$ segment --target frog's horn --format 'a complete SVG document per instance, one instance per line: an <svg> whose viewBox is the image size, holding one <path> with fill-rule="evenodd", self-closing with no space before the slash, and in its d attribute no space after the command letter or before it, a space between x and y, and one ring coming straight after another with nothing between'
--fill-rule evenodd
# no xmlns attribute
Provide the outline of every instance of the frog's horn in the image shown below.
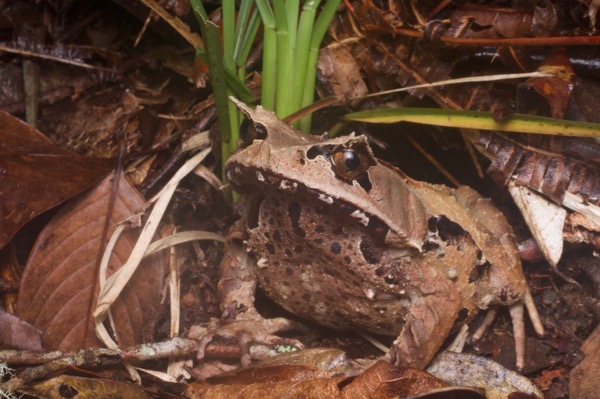
<svg viewBox="0 0 600 399"><path fill-rule="evenodd" d="M253 113L254 115L254 110L249 107L244 103L233 96L229 96L229 100L233 102L242 112L250 118L252 118Z"/></svg>

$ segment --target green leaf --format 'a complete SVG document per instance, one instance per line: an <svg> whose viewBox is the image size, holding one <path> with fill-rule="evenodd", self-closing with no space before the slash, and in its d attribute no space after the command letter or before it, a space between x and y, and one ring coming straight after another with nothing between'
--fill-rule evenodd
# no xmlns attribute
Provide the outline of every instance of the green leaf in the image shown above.
<svg viewBox="0 0 600 399"><path fill-rule="evenodd" d="M364 122L388 124L402 122L409 122L449 127L515 132L541 134L589 137L600 137L600 124L563 120L524 114L514 114L505 120L500 122L494 121L492 112L476 111L468 111L420 108L400 108L398 109L381 109L357 112L346 115L345 119Z"/></svg>

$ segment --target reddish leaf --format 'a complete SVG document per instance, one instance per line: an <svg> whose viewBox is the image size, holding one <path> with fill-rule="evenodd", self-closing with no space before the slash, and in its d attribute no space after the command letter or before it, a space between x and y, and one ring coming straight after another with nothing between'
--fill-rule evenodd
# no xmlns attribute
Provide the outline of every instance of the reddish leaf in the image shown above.
<svg viewBox="0 0 600 399"><path fill-rule="evenodd" d="M293 398L297 397L308 398L364 398L385 399L411 396L447 387L446 383L421 370L408 368L402 369L397 368L384 361L379 361L356 378L342 376L305 365L283 365L246 369L218 377L210 382L197 382L190 385L183 396L191 399L226 398Z"/></svg>
<svg viewBox="0 0 600 399"><path fill-rule="evenodd" d="M549 70L561 71L560 76L542 77L532 78L525 82L519 85L519 94L518 101L519 107L518 112L522 113L544 115L548 114L539 107L544 107L549 109L549 116L559 119L564 118L574 86L574 79L573 70L564 48L560 48L553 51L544 61L538 70L542 71Z"/></svg>
<svg viewBox="0 0 600 399"><path fill-rule="evenodd" d="M67 350L100 345L94 332L90 303L95 304L98 292L97 283L94 279L102 252L101 239L109 205L112 186L112 176L106 178L90 192L66 205L45 228L38 238L23 275L17 308L17 315L44 332L42 344L45 348ZM143 262L139 269L111 310L118 330L119 344L127 346L142 342L156 319L166 268L163 257L151 257ZM121 179L110 221L111 233L116 224L135 213L144 203L144 199L130 183ZM110 261L109 271L110 275L126 261L138 235L131 231L120 238Z"/></svg>
<svg viewBox="0 0 600 399"><path fill-rule="evenodd" d="M29 350L42 350L41 339L41 335L40 331L33 327L28 323L5 311L0 308L0 324L3 328L0 328L0 347L7 347Z"/></svg>
<svg viewBox="0 0 600 399"><path fill-rule="evenodd" d="M67 150L57 147L44 135L20 120L0 110L0 248L4 246L23 225L37 215L75 195L91 185L109 171L113 163L112 160L81 157Z"/></svg>

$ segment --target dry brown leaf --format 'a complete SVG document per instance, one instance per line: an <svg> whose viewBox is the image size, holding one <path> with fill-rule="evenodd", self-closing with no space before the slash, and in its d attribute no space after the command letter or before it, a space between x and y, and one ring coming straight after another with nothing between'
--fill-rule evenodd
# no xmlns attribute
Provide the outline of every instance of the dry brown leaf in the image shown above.
<svg viewBox="0 0 600 399"><path fill-rule="evenodd" d="M0 347L4 348L7 346L13 348L28 350L42 350L41 339L41 332L28 323L5 311L0 308L0 324L3 328L0 328Z"/></svg>
<svg viewBox="0 0 600 399"><path fill-rule="evenodd" d="M388 398L407 397L424 393L442 388L448 387L448 384L422 370L411 368L397 368L384 361L379 361L342 389L342 398L347 399L358 398L384 399Z"/></svg>
<svg viewBox="0 0 600 399"><path fill-rule="evenodd" d="M507 184L511 177L516 176L516 185L525 185L541 192L558 204L562 204L566 192L580 195L585 200L595 204L600 196L600 172L599 168L600 150L600 144L592 138L581 138L537 135L522 135L496 134L484 131L470 138L478 149L492 161L487 172L494 181L503 186Z"/></svg>
<svg viewBox="0 0 600 399"><path fill-rule="evenodd" d="M346 353L340 349L324 347L318 347L316 348L308 348L301 350L284 353L277 356L269 357L261 360L258 366L294 365L303 366L310 366L333 373L342 373L357 367L346 357Z"/></svg>
<svg viewBox="0 0 600 399"><path fill-rule="evenodd" d="M590 399L597 398L600 390L600 380L598 377L600 374L600 326L598 326L586 340L581 348L585 355L583 361L571 371L570 378L570 398L575 399Z"/></svg>
<svg viewBox="0 0 600 399"><path fill-rule="evenodd" d="M544 115L547 108L551 117L561 119L565 117L565 113L570 103L571 95L574 88L574 73L568 57L564 48L559 48L554 50L547 56L537 71L543 72L549 70L561 72L560 76L553 76L532 78L519 85L518 112L522 113Z"/></svg>
<svg viewBox="0 0 600 399"><path fill-rule="evenodd" d="M343 399L360 398L385 399L410 396L449 386L447 384L421 370L408 368L404 369L397 368L384 361L378 361L361 375L355 378L336 375L308 366L284 365L264 367L256 367L217 377L214 381L191 384L184 396L191 399L244 398L250 399L255 398L265 399L276 398L338 398Z"/></svg>
<svg viewBox="0 0 600 399"><path fill-rule="evenodd" d="M98 295L96 269L103 251L100 247L102 234L108 213L112 186L112 176L109 176L88 193L66 205L45 228L38 238L30 256L22 279L17 306L17 315L43 331L43 346L48 349L70 350L100 345L95 335L92 313ZM156 319L166 268L164 257L152 256L146 260L112 308L112 312L118 332L119 345L128 346L143 342L148 336ZM127 180L121 179L111 215L109 237L115 225L132 215L144 205L144 199ZM137 231L129 231L119 239L110 261L109 270L110 275L126 261L137 237Z"/></svg>
<svg viewBox="0 0 600 399"><path fill-rule="evenodd" d="M302 397L325 398L340 398L340 393L338 385L346 377L330 378L326 372L307 366L280 365L271 367L260 367L242 370L226 376L219 376L216 383L200 382L192 383L186 391L184 397L192 399L210 399L227 398L233 399L237 398L252 399L289 398Z"/></svg>
<svg viewBox="0 0 600 399"><path fill-rule="evenodd" d="M47 399L63 399L68 398L91 399L101 399L105 398L120 399L148 399L150 398L139 385L117 381L104 379L95 379L63 375L58 377L49 379L22 390L22 392L35 397Z"/></svg>
<svg viewBox="0 0 600 399"><path fill-rule="evenodd" d="M533 13L533 9L521 9L507 8L503 9L486 6L467 5L452 11L449 16L450 24L446 35L453 37L478 38L521 37L527 35L530 31L532 27Z"/></svg>
<svg viewBox="0 0 600 399"><path fill-rule="evenodd" d="M531 232L535 238L546 260L555 268L562 255L563 249L563 229L565 224L566 214L565 209L549 201L545 198L528 187L518 186L511 182L508 186L511 195L516 204L519 208Z"/></svg>
<svg viewBox="0 0 600 399"><path fill-rule="evenodd" d="M113 164L113 160L82 157L56 146L42 133L9 114L0 110L0 249L4 246L22 226L34 217L79 193L97 181L108 172Z"/></svg>
<svg viewBox="0 0 600 399"><path fill-rule="evenodd" d="M320 97L324 98L328 96L333 95L342 100L351 99L368 94L368 89L360 72L360 66L352 54L347 48L340 46L330 46L322 49L319 53L318 68L323 83L318 88Z"/></svg>

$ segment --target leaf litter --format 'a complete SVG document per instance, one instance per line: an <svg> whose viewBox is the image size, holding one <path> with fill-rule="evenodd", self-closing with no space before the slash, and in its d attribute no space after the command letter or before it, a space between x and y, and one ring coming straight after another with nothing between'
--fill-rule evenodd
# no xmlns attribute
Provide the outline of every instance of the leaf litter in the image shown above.
<svg viewBox="0 0 600 399"><path fill-rule="evenodd" d="M446 80L461 75L461 61L457 61L451 56L468 53L469 61L495 56L494 61L486 60L486 67L495 68L498 59L508 65L524 66L533 64L529 56L537 51L532 48L506 47L490 51L476 47L487 44L515 44L534 45L562 42L582 43L598 40L592 36L557 37L557 32L553 30L559 14L553 13L559 5L553 1L531 10L518 10L512 13L502 12L482 6L475 10L463 9L447 14L448 18L440 23L429 18L434 12L434 5L429 2L419 2L408 7L404 2L346 2L347 9L341 11L330 33L338 40L334 45L343 46L346 55L357 59L343 61L353 80L349 82L339 78L342 89L338 87L333 91L353 93L357 87L369 87L371 91L392 89L401 86ZM125 87L123 77L118 74L109 78L105 77L96 81L87 80L83 88L97 90L97 96L87 96L86 102L78 101L79 89L67 91L72 98L62 103L61 107L44 107L42 125L46 134L58 138L58 142L75 144L76 149L82 153L93 153L96 145L105 147L97 153L114 154L111 148L117 141L119 131L126 131L126 141L130 149L155 151L148 159L159 159L170 151L165 146L178 142L180 131L187 135L209 128L199 129L192 121L195 117L210 126L209 118L202 118L206 114L183 111L196 101L199 95L171 74L171 79L147 79L141 74L126 79L135 81L136 87L129 86L127 94L123 95ZM565 379L577 360L569 360L570 353L577 352L578 342L590 332L594 322L583 320L579 323L561 323L559 315L564 315L570 307L581 314L581 310L568 302L567 291L573 289L566 286L543 266L533 265L530 276L536 299L547 304L545 322L553 336L543 343L552 343L554 351L529 353L531 363L548 370L553 366L555 373L549 374L544 386L547 398L558 398L569 389ZM492 110L496 115L510 114L513 105L495 89L501 86L496 84L480 85L471 84L456 88L446 87L442 90L427 88L412 90L412 96L392 95L385 98L393 106L413 105L422 102L436 103L444 107ZM209 310L216 308L213 283L216 279L209 266L216 252L194 244L191 250L182 257L173 256L182 267L182 326L184 330L198 320L185 311L189 304L203 316L219 315ZM175 194L199 199L190 206L184 201L175 202L173 206L181 212L178 223L184 225L190 221L189 215L195 215L205 209L215 210L210 196L191 189L189 183L183 183ZM590 120L590 115L594 116L593 108L584 105L593 102L594 85L586 81L579 93L574 89L571 95L579 106L575 113L587 115L583 120ZM499 358L498 353L511 352L498 343L501 335L497 335L490 340L477 347L480 353L486 353L495 358ZM553 191L552 185L548 184L548 195L566 201L575 201L569 192ZM438 42L468 45L471 50L453 48L447 52ZM564 107L566 98L553 99L550 94L547 99L555 109ZM583 230L589 230L587 223L573 222L573 237ZM411 41L418 37L425 37L434 43L436 50L433 54L427 44ZM117 308L120 298L111 307L117 327L122 321ZM593 374L578 371L577 375L594 385ZM186 114L181 119L173 118L168 121L158 115L170 114ZM193 80L193 76L185 69L179 69L181 78ZM583 231L588 243L593 242L594 231ZM70 275L61 274L65 281L57 284L69 288ZM362 104L356 101L355 106L373 107L373 100L365 100ZM198 259L202 267L196 268L189 266L189 259ZM540 91L548 81L538 81L532 91ZM85 135L90 132L102 132L102 136L96 140ZM590 23L581 11L579 15L585 22L579 29L586 29ZM506 169L499 173L508 181L513 172ZM589 273L593 277L593 263L586 256ZM584 291L574 291L573 298L585 298ZM263 397L267 394L256 387L247 387ZM48 292L51 303L57 295L51 288ZM173 56L172 48L165 46L160 49ZM102 94L110 101L94 103ZM152 176L154 164L151 160L147 175ZM146 52L146 59L156 57L156 52ZM517 67L508 72L522 73L527 71ZM543 169L550 176L552 169L545 163ZM576 6L570 15L575 19L579 10ZM534 144L521 144L523 149L530 150ZM214 223L222 230L225 223L221 220ZM151 20L144 11L139 20ZM37 187L42 187L42 183L57 181L41 179ZM129 254L120 257L120 264L125 263ZM580 204L580 208L588 208L585 198ZM329 79L334 79L340 71L335 70ZM66 297L76 297L75 288ZM582 394L575 389L571 392L574 397ZM328 93L324 81L320 91ZM570 346L563 343L568 339L574 340ZM180 64L185 64L185 56L180 56ZM191 280L193 289L185 292ZM138 60L134 56L131 60L133 66ZM159 297L161 291L154 291L154 296ZM503 165L497 160L498 169L502 169ZM337 341L344 341L336 332ZM561 154L562 150L552 149L557 154ZM155 63L151 68L161 63L154 58ZM64 115L79 115L65 119ZM500 156L510 153L506 152L497 152ZM582 280L581 275L575 275L578 281ZM129 250L136 244L129 242ZM36 251L44 253L36 244ZM414 29L422 24L423 30ZM148 22L148 26L153 29L152 22ZM54 242L50 236L46 242ZM575 74L580 74L580 70L575 69ZM161 143L161 147L155 145L151 143ZM520 178L524 180L527 176L523 174ZM81 110L74 110L84 104ZM28 289L22 284L22 291ZM526 171L525 165L519 170ZM355 79L365 79L363 83ZM141 43L148 37L142 37ZM595 299L591 294L588 299Z"/></svg>

